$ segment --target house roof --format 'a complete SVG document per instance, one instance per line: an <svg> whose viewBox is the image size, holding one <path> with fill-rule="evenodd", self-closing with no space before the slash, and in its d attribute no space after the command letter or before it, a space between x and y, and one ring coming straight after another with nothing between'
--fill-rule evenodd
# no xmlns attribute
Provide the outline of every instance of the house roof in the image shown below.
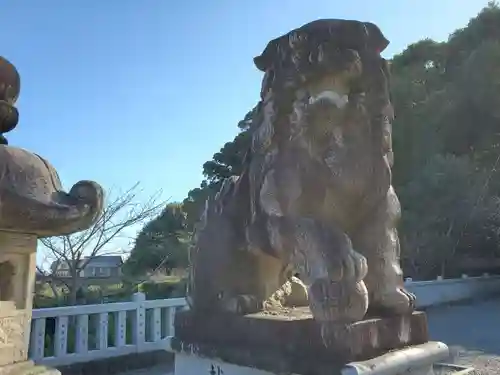
<svg viewBox="0 0 500 375"><path fill-rule="evenodd" d="M120 256L94 256L96 257L92 257L87 265L96 266L118 267L120 267L123 263L122 257ZM81 261L87 261L88 258L85 258L85 259Z"/></svg>
<svg viewBox="0 0 500 375"><path fill-rule="evenodd" d="M123 263L122 256L93 256L89 261L89 257L86 257L80 260L80 266L87 262L88 262L86 266L97 267L120 267ZM63 268L66 264L64 260L58 261L57 260L52 263L51 267L54 271L57 268Z"/></svg>

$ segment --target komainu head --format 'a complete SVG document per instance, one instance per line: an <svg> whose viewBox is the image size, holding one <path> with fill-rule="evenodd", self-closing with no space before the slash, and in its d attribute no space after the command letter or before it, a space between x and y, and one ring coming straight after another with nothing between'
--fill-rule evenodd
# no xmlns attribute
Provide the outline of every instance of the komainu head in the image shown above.
<svg viewBox="0 0 500 375"><path fill-rule="evenodd" d="M311 22L305 25L269 42L262 54L254 58L254 62L257 68L267 74L264 84L264 94L268 87L280 88L299 87L307 82L320 79L325 75L354 73L360 68L352 65L359 62L359 54L378 56L387 46L389 42L383 35L379 28L374 24L356 21L323 19Z"/></svg>
<svg viewBox="0 0 500 375"><path fill-rule="evenodd" d="M366 124L367 129L376 139L384 154L390 151L390 122L393 116L389 92L389 75L387 62L379 55L390 44L377 26L371 23L346 20L323 19L309 23L269 42L262 54L253 59L257 68L265 73L261 90L261 121L254 135L254 151L274 143L287 143L296 135L315 140L312 147L319 147L318 151L328 146L325 142L334 138L339 126ZM358 138L367 134L352 134ZM371 129L376 122L378 129Z"/></svg>

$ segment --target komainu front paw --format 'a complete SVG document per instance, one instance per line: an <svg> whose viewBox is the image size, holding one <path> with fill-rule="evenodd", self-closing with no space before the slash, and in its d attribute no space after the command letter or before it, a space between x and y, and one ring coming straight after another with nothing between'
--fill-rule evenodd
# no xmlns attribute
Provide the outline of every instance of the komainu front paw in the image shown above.
<svg viewBox="0 0 500 375"><path fill-rule="evenodd" d="M325 347L333 349L336 351L349 350L351 343L351 337L349 334L349 329L352 323L362 320L366 313L368 306L368 293L363 281L355 284L354 288L347 288L343 291L336 291L337 299L332 299L326 303L318 304L311 301L311 309L316 320L320 323L322 340Z"/></svg>
<svg viewBox="0 0 500 375"><path fill-rule="evenodd" d="M354 284L354 283L362 281L366 276L368 272L367 260L364 256L353 250L350 250L343 254L336 254L332 252L330 259L326 259L327 269L328 275L331 280L335 282L350 283Z"/></svg>
<svg viewBox="0 0 500 375"><path fill-rule="evenodd" d="M352 323L363 319L366 313L368 306L368 293L365 285L363 281L353 283L349 281L333 282L326 279L317 279L311 286L309 290L309 302L312 313L316 321L323 322L327 322Z"/></svg>
<svg viewBox="0 0 500 375"><path fill-rule="evenodd" d="M411 313L412 312L416 309L416 295L410 292L403 288L402 291L402 292L406 294L410 302Z"/></svg>
<svg viewBox="0 0 500 375"><path fill-rule="evenodd" d="M348 255L346 263L344 267L347 271L345 276L348 279L353 279L358 282L362 281L366 276L368 271L368 267L366 258L358 252L351 250Z"/></svg>
<svg viewBox="0 0 500 375"><path fill-rule="evenodd" d="M407 291L403 287L398 287L390 291L386 292L371 301L370 310L377 314L388 315L402 315L411 313L415 310L416 298L414 294Z"/></svg>

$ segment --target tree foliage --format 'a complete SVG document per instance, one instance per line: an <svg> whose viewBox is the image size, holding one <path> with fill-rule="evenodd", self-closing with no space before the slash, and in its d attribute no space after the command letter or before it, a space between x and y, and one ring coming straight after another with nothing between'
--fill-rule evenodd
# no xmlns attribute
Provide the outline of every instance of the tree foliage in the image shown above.
<svg viewBox="0 0 500 375"><path fill-rule="evenodd" d="M187 198L183 201L183 205L188 217L188 226L191 228L198 219L208 197L216 193L219 189L222 181L226 178L236 175L240 175L242 171L243 161L250 147L250 142L251 138L250 134L255 114L259 106L255 106L252 110L248 112L238 124L239 132L231 142L227 142L218 152L214 154L212 160L208 161L203 164L203 174L205 178L202 182L199 188L189 190Z"/></svg>
<svg viewBox="0 0 500 375"><path fill-rule="evenodd" d="M455 260L464 256L474 256L484 258L500 255L498 249L500 176L496 170L498 166L498 137L500 93L500 70L498 66L500 47L500 8L491 2L465 28L455 31L444 44L426 40L411 45L392 61L392 89L396 118L393 126L395 155L394 182L403 206L403 217L400 229L405 272L415 277L429 277L458 273Z"/></svg>
<svg viewBox="0 0 500 375"><path fill-rule="evenodd" d="M189 237L189 233L187 229L187 217L180 203L174 203L168 204L158 216L146 224L139 233L129 257L126 262L123 269L124 274L130 277L142 276L148 273L158 271L168 271L173 268L180 268L187 267L188 263L187 249Z"/></svg>
<svg viewBox="0 0 500 375"><path fill-rule="evenodd" d="M400 199L403 203L403 214L400 228L403 235L403 264L407 274L416 277L432 277L438 274L459 274L460 270L454 269L453 258L459 256L475 256L481 251L481 255L494 255L498 252L497 245L500 233L499 200L489 189L487 172L477 168L468 156L457 157L453 155L442 155L438 154L433 156L414 178L399 190Z"/></svg>

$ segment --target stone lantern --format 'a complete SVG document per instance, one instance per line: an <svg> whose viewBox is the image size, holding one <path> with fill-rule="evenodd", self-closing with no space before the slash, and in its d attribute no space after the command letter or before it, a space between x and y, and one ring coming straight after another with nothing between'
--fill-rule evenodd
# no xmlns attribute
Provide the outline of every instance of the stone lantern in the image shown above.
<svg viewBox="0 0 500 375"><path fill-rule="evenodd" d="M0 367L0 372L32 373L57 372L33 364L27 358L32 307L32 296L35 279L35 269L37 240L42 237L64 235L86 229L94 223L102 212L103 200L103 190L97 183L90 181L79 181L70 189L69 193L63 191L57 172L48 162L40 156L20 148L9 146L3 134L14 129L18 122L18 112L14 105L20 92L20 77L15 67L5 59L0 57Z"/></svg>

